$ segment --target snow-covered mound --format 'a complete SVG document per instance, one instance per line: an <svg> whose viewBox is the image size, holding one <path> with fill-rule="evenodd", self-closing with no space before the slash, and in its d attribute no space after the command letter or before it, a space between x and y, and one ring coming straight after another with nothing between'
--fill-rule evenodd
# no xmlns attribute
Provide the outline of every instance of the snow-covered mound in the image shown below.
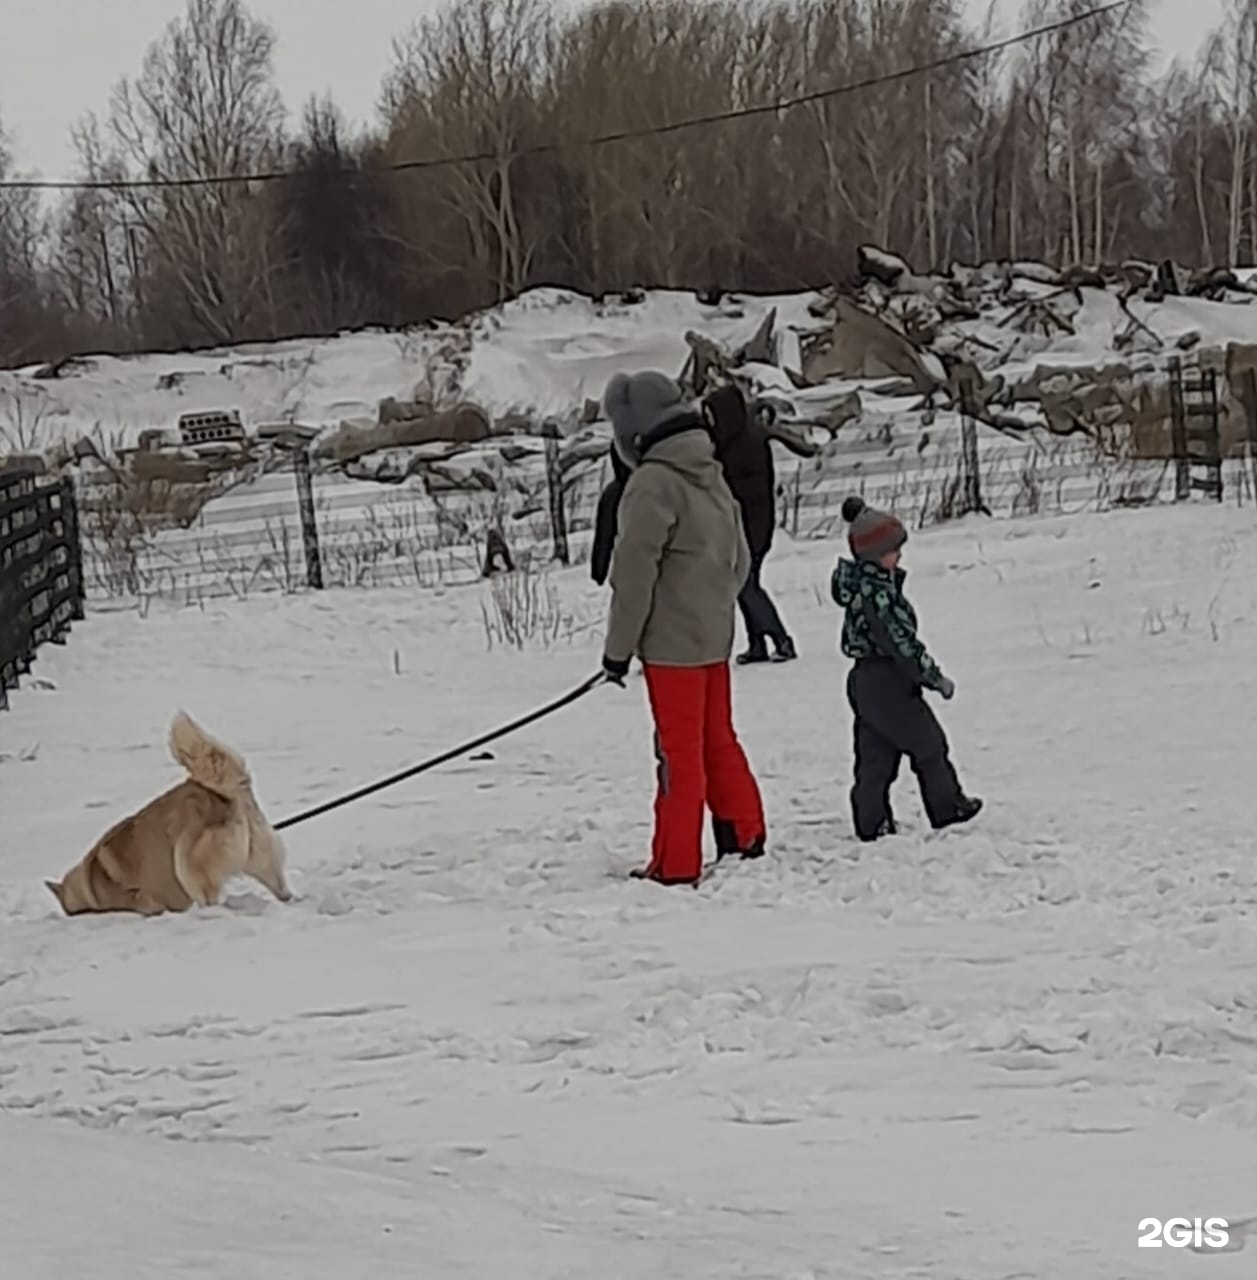
<svg viewBox="0 0 1257 1280"><path fill-rule="evenodd" d="M638 303L598 302L570 292L544 288L460 324L438 325L397 333L373 331L171 355L84 356L67 363L51 378L45 365L0 373L0 423L7 409L22 403L28 449L95 435L114 445L135 446L143 429L172 429L182 412L237 408L248 427L290 420L318 427L332 427L344 419L375 418L379 402L386 397L409 399L415 392L456 378L463 395L497 416L513 411L566 417L587 398L599 398L609 376L621 369L656 368L677 372L686 358L685 331L693 328L734 343L774 305L786 323L805 321L811 294L782 298L725 298L719 305L705 306L690 293L648 292Z"/></svg>

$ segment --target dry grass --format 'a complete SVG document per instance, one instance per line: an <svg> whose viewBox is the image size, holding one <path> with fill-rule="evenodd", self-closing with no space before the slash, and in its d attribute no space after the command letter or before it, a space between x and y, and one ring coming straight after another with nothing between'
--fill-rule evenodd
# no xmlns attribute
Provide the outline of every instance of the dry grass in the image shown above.
<svg viewBox="0 0 1257 1280"><path fill-rule="evenodd" d="M45 395L39 391L29 394L4 390L0 395L0 456L7 454L33 454L41 452L47 445L46 437L53 415Z"/></svg>
<svg viewBox="0 0 1257 1280"><path fill-rule="evenodd" d="M569 642L588 627L564 604L550 572L533 568L531 557L525 556L513 571L492 576L486 588L487 599L481 599L481 614L488 650L498 647L522 650L529 648L548 649L561 642Z"/></svg>

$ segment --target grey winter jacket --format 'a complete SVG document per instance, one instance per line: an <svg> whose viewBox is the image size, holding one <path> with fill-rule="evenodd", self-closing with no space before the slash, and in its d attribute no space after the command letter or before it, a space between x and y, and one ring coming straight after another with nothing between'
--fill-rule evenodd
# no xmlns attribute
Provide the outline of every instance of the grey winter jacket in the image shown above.
<svg viewBox="0 0 1257 1280"><path fill-rule="evenodd" d="M733 647L736 599L749 573L750 558L739 509L724 478L710 437L698 417L670 424L656 441L648 441L644 455L626 484L619 506L617 535L610 574L612 594L604 654L618 663L639 656L646 664L685 667L703 666L728 661Z"/></svg>

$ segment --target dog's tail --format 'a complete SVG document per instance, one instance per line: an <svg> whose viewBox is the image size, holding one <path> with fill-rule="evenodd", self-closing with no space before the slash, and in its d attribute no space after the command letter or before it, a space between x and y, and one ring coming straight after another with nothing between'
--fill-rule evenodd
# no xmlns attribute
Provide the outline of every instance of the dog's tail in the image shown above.
<svg viewBox="0 0 1257 1280"><path fill-rule="evenodd" d="M246 763L241 756L206 732L183 711L179 711L172 720L169 737L169 747L174 760L185 768L190 778L207 789L227 798L232 798L251 786L251 779Z"/></svg>

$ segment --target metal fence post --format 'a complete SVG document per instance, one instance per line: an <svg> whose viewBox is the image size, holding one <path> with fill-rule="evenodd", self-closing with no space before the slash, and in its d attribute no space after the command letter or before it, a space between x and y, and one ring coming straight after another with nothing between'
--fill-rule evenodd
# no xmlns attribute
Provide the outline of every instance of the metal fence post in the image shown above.
<svg viewBox="0 0 1257 1280"><path fill-rule="evenodd" d="M320 590L324 588L324 582L317 523L313 495L310 461L308 448L300 447L295 450L294 461L299 513L302 529L303 547L307 573L307 585L312 589Z"/></svg>
<svg viewBox="0 0 1257 1280"><path fill-rule="evenodd" d="M1184 501L1190 497L1190 461L1188 451L1185 408L1183 393L1183 373L1181 359L1172 356L1167 365L1169 376L1169 395L1171 418L1171 445L1175 469L1175 502Z"/></svg>
<svg viewBox="0 0 1257 1280"><path fill-rule="evenodd" d="M963 514L978 513L987 513L982 498L980 458L976 421L966 414L962 418L961 436L962 440L963 488L962 508Z"/></svg>
<svg viewBox="0 0 1257 1280"><path fill-rule="evenodd" d="M560 443L557 423L545 423L545 457L550 516L553 541L553 558L566 567L571 563L564 489L560 465Z"/></svg>
<svg viewBox="0 0 1257 1280"><path fill-rule="evenodd" d="M1242 389L1240 398L1245 410L1247 430L1247 445L1254 502L1257 502L1257 373L1252 369L1247 369L1242 376Z"/></svg>
<svg viewBox="0 0 1257 1280"><path fill-rule="evenodd" d="M961 421L960 515L975 513L991 515L983 500L981 478L981 458L976 420L980 411L978 398L981 376L976 366L970 361L961 361L953 371L954 392Z"/></svg>

